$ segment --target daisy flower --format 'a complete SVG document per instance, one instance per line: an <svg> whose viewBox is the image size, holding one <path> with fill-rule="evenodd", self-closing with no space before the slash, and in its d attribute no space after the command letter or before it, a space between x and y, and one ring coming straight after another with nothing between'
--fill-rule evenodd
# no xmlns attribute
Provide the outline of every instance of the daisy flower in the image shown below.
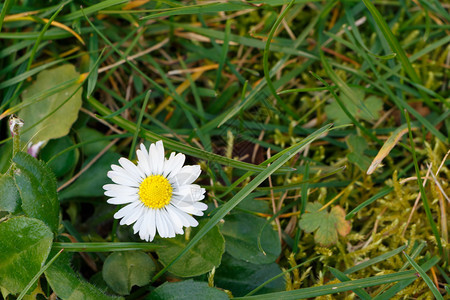
<svg viewBox="0 0 450 300"><path fill-rule="evenodd" d="M202 216L207 207L205 203L200 202L204 197L205 189L192 183L200 176L201 170L199 165L189 165L183 166L185 159L185 155L172 153L166 160L162 140L150 145L149 151L142 143L137 151L138 164L136 165L126 158L119 158L119 166L113 164L107 175L115 184L104 184L105 195L112 198L107 200L108 203L118 205L127 204L113 216L117 219L121 219L120 224L133 225L134 233L139 233L140 238L147 241L152 241L157 233L164 238L175 237L176 234L183 234L183 227L195 227L199 223L190 215Z"/></svg>

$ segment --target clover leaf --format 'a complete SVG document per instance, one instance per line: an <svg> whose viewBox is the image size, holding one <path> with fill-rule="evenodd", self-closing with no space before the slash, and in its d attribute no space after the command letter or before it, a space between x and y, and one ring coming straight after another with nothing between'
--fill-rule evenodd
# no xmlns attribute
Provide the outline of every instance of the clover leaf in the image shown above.
<svg viewBox="0 0 450 300"><path fill-rule="evenodd" d="M363 90L352 88L356 98L361 100L359 104L354 103L352 100L342 93L341 92L340 99L351 115L353 115L356 119L360 119L368 121L373 121L378 119L379 113L383 108L383 104L382 100L378 97L374 96L370 96L365 99L365 94ZM333 101L325 106L325 112L329 119L332 119L335 125L347 124L352 122L341 108L337 102ZM368 114L370 110L371 114Z"/></svg>
<svg viewBox="0 0 450 300"><path fill-rule="evenodd" d="M329 213L326 209L321 211L322 205L317 202L306 204L306 211L301 217L299 224L300 228L309 233L314 232L314 236L315 242L324 246L328 246L336 243L338 238L338 232L341 236L345 236L350 232L351 226L350 222L345 220L345 212L343 208L338 205L333 207Z"/></svg>

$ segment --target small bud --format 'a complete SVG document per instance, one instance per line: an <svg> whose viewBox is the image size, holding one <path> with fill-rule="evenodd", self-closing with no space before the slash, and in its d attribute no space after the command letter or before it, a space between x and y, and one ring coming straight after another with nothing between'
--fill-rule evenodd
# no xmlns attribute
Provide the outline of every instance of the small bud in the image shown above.
<svg viewBox="0 0 450 300"><path fill-rule="evenodd" d="M9 123L11 134L13 137L18 134L19 130L23 127L24 123L24 121L16 116L15 115L11 115L9 119Z"/></svg>

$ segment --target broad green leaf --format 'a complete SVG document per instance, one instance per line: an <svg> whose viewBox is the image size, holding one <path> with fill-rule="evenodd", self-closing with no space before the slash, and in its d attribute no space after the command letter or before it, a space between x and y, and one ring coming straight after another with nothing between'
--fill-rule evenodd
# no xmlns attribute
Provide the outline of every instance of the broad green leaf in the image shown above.
<svg viewBox="0 0 450 300"><path fill-rule="evenodd" d="M267 201L259 201L254 198L259 197L266 194L264 193L252 193L241 202L238 205L238 207L244 210L246 210L254 212L265 213L267 214L271 212L271 210Z"/></svg>
<svg viewBox="0 0 450 300"><path fill-rule="evenodd" d="M308 203L306 207L306 211L302 216L299 222L300 228L309 233L315 231L314 236L315 241L325 246L328 246L336 243L338 238L338 233L342 236L347 235L350 231L351 227L350 222L345 220L345 211L338 205L333 207L329 213L325 210L319 211L323 205L315 201L314 203Z"/></svg>
<svg viewBox="0 0 450 300"><path fill-rule="evenodd" d="M121 295L128 295L134 285L143 286L150 283L151 278L154 274L156 269L154 262L147 254L141 251L129 251L125 252L116 252L109 255L104 264L102 274L104 280L112 290Z"/></svg>
<svg viewBox="0 0 450 300"><path fill-rule="evenodd" d="M54 175L51 171L48 166L44 163L23 152L19 152L13 159L17 169L14 176L22 201L22 209L29 217L33 217L41 220L49 226L53 232L57 231L59 224L59 203L56 188L56 180Z"/></svg>
<svg viewBox="0 0 450 300"><path fill-rule="evenodd" d="M191 280L187 280L178 282L167 282L155 289L149 296L144 299L149 300L164 300L168 299L187 300L195 299L198 300L222 300L229 299L226 293L216 288L211 287L210 288L206 282L198 282Z"/></svg>
<svg viewBox="0 0 450 300"><path fill-rule="evenodd" d="M354 152L350 152L352 153L347 154L347 157L348 161L356 165L361 171L365 172L369 167L371 162L370 158L360 153Z"/></svg>
<svg viewBox="0 0 450 300"><path fill-rule="evenodd" d="M191 277L203 274L210 271L215 267L218 267L225 249L225 241L217 226L214 226L202 239L174 264L167 270L170 272L181 277ZM166 265L172 261L185 247L188 243L190 241L186 239L186 235L178 235L174 238L166 239L158 239L157 243L166 246L166 248L158 249L156 251L162 264ZM190 235L191 237L196 235L199 230L205 225L208 220L205 219L200 222L199 226L192 228Z"/></svg>
<svg viewBox="0 0 450 300"><path fill-rule="evenodd" d="M368 147L367 141L361 136L352 134L353 135L348 136L346 142L348 146L350 151L360 153L362 154Z"/></svg>
<svg viewBox="0 0 450 300"><path fill-rule="evenodd" d="M81 96L82 88L75 93L78 86L75 84L66 89L54 94L43 100L32 104L23 108L18 114L25 122L23 129L24 133L22 137L26 142L31 141L35 143L61 137L67 135L72 125L76 120L78 116L78 112L82 104ZM27 102L34 95L50 89L57 85L80 76L73 65L67 64L56 68L42 71L38 74L35 82L22 93L23 102ZM58 110L47 118L43 118L56 109ZM74 95L70 98L73 93Z"/></svg>
<svg viewBox="0 0 450 300"><path fill-rule="evenodd" d="M76 131L77 138L79 139L80 143L91 141L95 141L96 142L87 143L82 145L81 148L83 154L88 157L97 155L101 151L111 142L104 139L104 134L96 130L92 129L88 127L82 127Z"/></svg>
<svg viewBox="0 0 450 300"><path fill-rule="evenodd" d="M122 297L108 296L91 284L82 279L80 275L75 273L70 265L71 254L63 253L44 273L50 286L58 297L64 300L77 300L81 299L86 300L114 300L123 299Z"/></svg>
<svg viewBox="0 0 450 300"><path fill-rule="evenodd" d="M48 256L52 245L53 235L50 229L41 221L33 218L23 217L15 217L0 223L0 286L4 287L10 292L14 294L20 293L39 270L44 263Z"/></svg>
<svg viewBox="0 0 450 300"><path fill-rule="evenodd" d="M76 165L78 157L78 153L77 150L72 150L60 155L50 162L49 161L48 165L54 173L56 177L60 177L66 174L72 170ZM65 149L74 145L72 139L65 135L64 137L57 139L49 141L40 153L40 157L43 161L47 161Z"/></svg>
<svg viewBox="0 0 450 300"><path fill-rule="evenodd" d="M364 155L364 151L368 148L367 141L361 136L355 135L351 135L347 138L346 142L351 152L347 154L347 158L349 162L353 163L358 166L361 170L365 172L369 166L371 162L370 158Z"/></svg>
<svg viewBox="0 0 450 300"><path fill-rule="evenodd" d="M273 262L277 259L281 251L281 244L277 233L273 230L271 226L265 226L261 236L261 243L262 249L265 253L260 250L258 246L258 236L261 228L265 225L266 221L265 219L249 214L238 213L227 216L221 231L225 238L226 242L226 251L235 258L256 264L265 264Z"/></svg>
<svg viewBox="0 0 450 300"><path fill-rule="evenodd" d="M81 197L102 196L104 192L102 186L112 182L107 176L107 172L111 169L111 164L117 164L118 159L121 158L119 154L111 152L107 152L101 157L85 172L74 182L66 188L60 192L60 199L66 199L72 197ZM87 160L85 164L89 162L93 157Z"/></svg>
<svg viewBox="0 0 450 300"><path fill-rule="evenodd" d="M0 211L15 212L20 206L20 199L18 191L13 179L10 175L4 174L6 175L0 175Z"/></svg>
<svg viewBox="0 0 450 300"><path fill-rule="evenodd" d="M345 93L341 93L340 98L343 103L349 112L357 119L361 119L369 121L375 120L379 116L379 112L381 111L383 104L382 100L379 98L374 96L370 96L364 100L365 95L363 90L354 88L351 90L355 98L357 98L367 110L359 108ZM352 122L344 112L336 101L334 101L329 104L325 106L325 112L328 117L334 121L335 125L347 124ZM368 109L370 113L367 111Z"/></svg>
<svg viewBox="0 0 450 300"><path fill-rule="evenodd" d="M261 285L268 280L282 273L282 271L276 263L264 264L252 264L232 257L232 256L225 254L222 259L221 266L216 271L214 278L216 286L225 289L230 290L235 297L243 296ZM261 294L286 290L285 289L285 281L283 277L280 277L269 283L260 289L256 294Z"/></svg>
<svg viewBox="0 0 450 300"><path fill-rule="evenodd" d="M6 173L10 167L11 165L11 158L13 150L12 144L12 139L0 146L0 173Z"/></svg>
<svg viewBox="0 0 450 300"><path fill-rule="evenodd" d="M382 100L378 97L374 96L370 96L363 100L365 106L370 110L370 114L368 111L364 110L358 110L357 113L361 119L370 121L377 120L379 117L379 113L382 109L383 108L383 104Z"/></svg>

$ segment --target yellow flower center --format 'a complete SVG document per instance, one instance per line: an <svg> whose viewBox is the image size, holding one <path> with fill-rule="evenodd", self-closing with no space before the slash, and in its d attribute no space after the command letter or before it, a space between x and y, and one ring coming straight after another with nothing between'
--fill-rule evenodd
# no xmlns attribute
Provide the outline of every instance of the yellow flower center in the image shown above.
<svg viewBox="0 0 450 300"><path fill-rule="evenodd" d="M143 180L140 185L138 193L142 202L149 208L158 209L163 207L170 203L171 198L172 194L172 187L169 182L164 176L160 175L151 175Z"/></svg>

